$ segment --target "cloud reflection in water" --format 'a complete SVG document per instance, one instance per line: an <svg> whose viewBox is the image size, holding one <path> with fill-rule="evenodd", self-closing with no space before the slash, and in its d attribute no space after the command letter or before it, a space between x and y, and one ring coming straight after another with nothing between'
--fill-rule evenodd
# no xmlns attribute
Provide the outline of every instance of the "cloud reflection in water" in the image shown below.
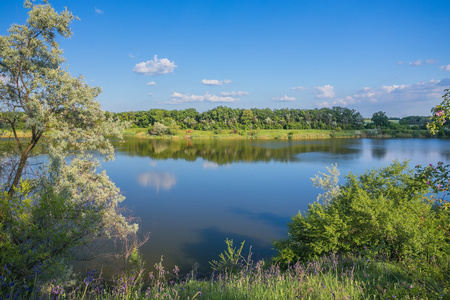
<svg viewBox="0 0 450 300"><path fill-rule="evenodd" d="M137 174L137 179L139 184L144 187L148 187L155 188L158 193L160 188L165 190L169 190L176 185L176 178L174 174L166 172L161 172L151 171Z"/></svg>

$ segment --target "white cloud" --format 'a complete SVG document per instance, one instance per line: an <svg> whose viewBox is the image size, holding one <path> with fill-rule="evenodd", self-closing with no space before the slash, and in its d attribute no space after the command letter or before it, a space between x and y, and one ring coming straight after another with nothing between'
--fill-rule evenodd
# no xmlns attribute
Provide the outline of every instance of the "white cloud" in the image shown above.
<svg viewBox="0 0 450 300"><path fill-rule="evenodd" d="M300 86L296 87L291 87L291 90L303 90L307 89L307 88Z"/></svg>
<svg viewBox="0 0 450 300"><path fill-rule="evenodd" d="M416 60L418 61L413 62L409 62L409 65L412 66L420 66L422 64L422 60L420 59Z"/></svg>
<svg viewBox="0 0 450 300"><path fill-rule="evenodd" d="M334 106L338 105L339 106L347 106L359 102L358 100L351 96L345 96L344 98L340 98L336 99L333 103Z"/></svg>
<svg viewBox="0 0 450 300"><path fill-rule="evenodd" d="M439 67L441 70L450 71L450 64L446 65L443 65Z"/></svg>
<svg viewBox="0 0 450 300"><path fill-rule="evenodd" d="M149 93L146 95L151 96L152 96L152 93Z"/></svg>
<svg viewBox="0 0 450 300"><path fill-rule="evenodd" d="M204 95L200 95L182 94L177 92L173 92L171 96L171 100L164 103L169 104L179 104L193 102L211 102L215 103L219 102L228 103L232 103L240 101L240 99L227 96L218 96L213 94L207 93Z"/></svg>
<svg viewBox="0 0 450 300"><path fill-rule="evenodd" d="M342 106L351 106L366 116L371 116L374 111L384 110L388 115L400 117L415 115L428 115L432 107L441 102L441 98L444 92L444 89L450 85L450 79L436 80L424 81L411 84L395 84L376 87L365 87L352 94L329 101L329 100L316 104L321 107Z"/></svg>
<svg viewBox="0 0 450 300"><path fill-rule="evenodd" d="M202 84L207 85L221 86L222 85L221 81L217 80L211 80L203 79L201 82Z"/></svg>
<svg viewBox="0 0 450 300"><path fill-rule="evenodd" d="M241 99L224 96L215 96L217 95L207 93L204 97L205 101L210 102L226 102L228 103L237 102Z"/></svg>
<svg viewBox="0 0 450 300"><path fill-rule="evenodd" d="M135 55L134 55L130 53L129 52L128 56L133 59L135 58Z"/></svg>
<svg viewBox="0 0 450 300"><path fill-rule="evenodd" d="M151 81L145 84L148 86L154 86L157 84L153 81Z"/></svg>
<svg viewBox="0 0 450 300"><path fill-rule="evenodd" d="M233 92L221 92L220 94L223 96L233 96L231 97L238 96L246 96L250 94L248 92L240 91L234 92L236 91L231 91Z"/></svg>
<svg viewBox="0 0 450 300"><path fill-rule="evenodd" d="M398 61L397 64L399 65L403 65L405 63L402 61Z"/></svg>
<svg viewBox="0 0 450 300"><path fill-rule="evenodd" d="M330 107L330 106L329 102L326 101L318 103L318 106L321 108L327 107L326 108Z"/></svg>
<svg viewBox="0 0 450 300"><path fill-rule="evenodd" d="M158 192L160 188L161 188L165 190L169 190L176 185L176 179L175 175L171 173L150 171L150 172L141 173L137 175L137 179L139 184L144 187L150 187L155 188Z"/></svg>
<svg viewBox="0 0 450 300"><path fill-rule="evenodd" d="M401 102L416 103L427 101L429 99L439 99L442 95L444 89L447 84L448 80L431 80L427 82L420 82L408 85L398 85L394 84L389 86L382 86L378 88L366 87L356 93L350 97L362 103L368 100L372 102L393 104L397 104Z"/></svg>
<svg viewBox="0 0 450 300"><path fill-rule="evenodd" d="M231 83L231 80L220 80L210 79L212 80L206 79L204 79L200 82L205 85L216 86L222 86L223 84L227 84Z"/></svg>
<svg viewBox="0 0 450 300"><path fill-rule="evenodd" d="M327 98L331 98L335 97L334 87L330 85L325 85L322 87L313 87L317 90L322 94L317 95L316 98L321 99Z"/></svg>
<svg viewBox="0 0 450 300"><path fill-rule="evenodd" d="M173 72L175 67L177 67L173 61L172 62L166 58L158 59L156 54L153 59L155 60L150 60L146 62L142 62L135 65L133 69L133 71L140 74L151 75L158 75L165 74Z"/></svg>
<svg viewBox="0 0 450 300"><path fill-rule="evenodd" d="M103 14L103 11L95 7L95 13L98 14Z"/></svg>
<svg viewBox="0 0 450 300"><path fill-rule="evenodd" d="M173 92L171 96L172 100L176 102L182 103L187 102L202 102L204 101L204 97L199 95L195 95L183 94L177 92Z"/></svg>
<svg viewBox="0 0 450 300"><path fill-rule="evenodd" d="M273 101L282 102L291 102L296 100L296 98L294 97L290 97L285 94L283 97L278 97L272 98Z"/></svg>
<svg viewBox="0 0 450 300"><path fill-rule="evenodd" d="M417 60L413 62L409 62L409 65L412 66L419 66L425 64L434 64L438 61L434 59L427 59L424 61L421 60L423 59L417 59Z"/></svg>

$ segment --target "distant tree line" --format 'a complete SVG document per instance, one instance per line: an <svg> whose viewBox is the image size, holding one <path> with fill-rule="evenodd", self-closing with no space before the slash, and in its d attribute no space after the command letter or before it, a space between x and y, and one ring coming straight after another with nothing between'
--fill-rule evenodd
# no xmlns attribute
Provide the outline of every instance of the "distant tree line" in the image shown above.
<svg viewBox="0 0 450 300"><path fill-rule="evenodd" d="M184 110L176 110L152 109L148 111L128 112L124 112L115 114L120 120L129 121L136 127L145 128L160 123L168 127L177 126L181 129L210 130L221 129L328 129L332 130L349 129L359 129L364 128L364 119L359 112L351 109L339 107L306 110L296 109L256 109L258 108L247 109L231 108L221 106L201 113L192 108Z"/></svg>
<svg viewBox="0 0 450 300"><path fill-rule="evenodd" d="M386 133L393 131L427 130L427 125L431 120L431 116L410 116L399 118L387 117L384 111L375 112L370 120L364 119L361 114L353 109L339 107L315 109L262 109L254 108L250 109L232 108L220 106L202 113L193 108L178 110L153 109L146 111L133 111L116 113L105 112L107 118L114 118L130 122L132 127L139 128L147 128L155 130L185 129L204 130L236 129L240 130L263 129L286 129L290 130L311 129L338 130L359 130L366 129ZM438 136L450 136L450 122L442 125L437 133ZM24 112L16 112L18 130L23 128ZM0 129L9 127L0 120Z"/></svg>
<svg viewBox="0 0 450 300"><path fill-rule="evenodd" d="M374 113L370 122L366 122L360 113L352 109L341 107L314 109L260 109L256 108L248 109L232 108L220 106L204 112L198 112L193 108L182 110L153 109L146 111L106 113L110 116L114 116L124 121L129 121L133 127L146 128L162 125L172 129L185 129L206 130L229 129L312 129L339 130L382 129L401 130L426 130L426 124L430 121L430 117L422 116L410 116L403 118L388 118L384 112L378 112Z"/></svg>

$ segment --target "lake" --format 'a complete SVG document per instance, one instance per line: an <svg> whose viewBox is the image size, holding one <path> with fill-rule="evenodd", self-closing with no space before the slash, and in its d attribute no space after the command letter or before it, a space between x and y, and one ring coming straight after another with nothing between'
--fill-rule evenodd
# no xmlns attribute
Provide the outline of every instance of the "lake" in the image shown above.
<svg viewBox="0 0 450 300"><path fill-rule="evenodd" d="M216 259L225 248L225 238L233 239L238 247L244 239L246 252L251 244L254 259L266 258L273 254L271 247L272 241L284 237L287 231L287 221L300 210L305 211L309 203L313 202L321 191L313 187L310 178L319 172L326 172L326 168L337 162L342 175L349 172L361 173L366 170L388 165L394 160L410 159L410 165L444 162L450 163L450 140L430 139L345 139L269 141L241 140L183 140L179 141L153 140L128 138L117 147L115 161L103 163L103 167L126 197L123 204L132 210L134 216L138 217L141 232L150 232L150 240L140 249L147 267L151 267L163 256L166 269L171 270L176 264L186 273L196 264L203 273L209 270L209 261Z"/></svg>

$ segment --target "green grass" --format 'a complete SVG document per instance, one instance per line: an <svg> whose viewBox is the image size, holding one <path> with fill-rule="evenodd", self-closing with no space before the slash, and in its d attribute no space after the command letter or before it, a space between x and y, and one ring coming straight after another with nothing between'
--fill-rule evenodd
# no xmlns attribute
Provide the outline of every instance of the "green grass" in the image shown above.
<svg viewBox="0 0 450 300"><path fill-rule="evenodd" d="M424 277L419 279L408 274L400 264L380 261L373 262L369 259L358 257L342 257L332 254L307 263L296 263L283 270L277 265L271 265L261 261L256 262L243 260L239 268L231 273L225 270L203 279L197 277L195 271L183 277L178 274L177 267L171 272L165 270L161 262L155 265L154 271L149 273L142 269L129 272L108 281L90 274L76 287L65 287L52 283L16 295L18 299L208 299L226 300L231 299L345 299L449 299L448 281L445 289L445 283L437 283ZM18 291L20 287L16 285L10 288L11 295ZM437 289L430 289L434 284Z"/></svg>
<svg viewBox="0 0 450 300"><path fill-rule="evenodd" d="M165 139L183 139L187 138L194 139L280 139L284 140L293 139L319 139L337 137L355 137L355 131L353 130L340 131L326 130L246 130L248 131L242 130L217 130L213 131L191 130L176 130L173 135L159 136L153 136L149 134L146 129L140 128L131 128L126 130L125 135L130 136L134 136L142 138Z"/></svg>

